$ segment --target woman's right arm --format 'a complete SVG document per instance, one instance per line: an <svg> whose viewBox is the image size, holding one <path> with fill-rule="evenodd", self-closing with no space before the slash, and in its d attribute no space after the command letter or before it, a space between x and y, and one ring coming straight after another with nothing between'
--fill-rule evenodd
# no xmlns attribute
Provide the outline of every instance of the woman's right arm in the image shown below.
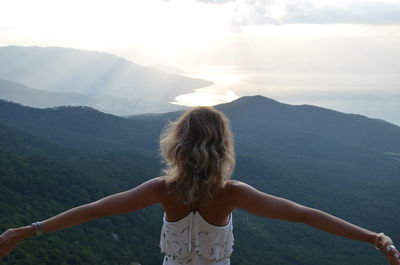
<svg viewBox="0 0 400 265"><path fill-rule="evenodd" d="M94 219L131 212L144 208L160 201L160 192L164 183L162 178L155 178L144 183L130 190L111 195L94 202L73 208L57 215L41 222L45 233L55 232L64 229L87 222ZM6 256L22 241L27 238L35 235L35 228L31 226L22 227L13 229L9 229L0 235L0 259Z"/></svg>
<svg viewBox="0 0 400 265"><path fill-rule="evenodd" d="M257 215L270 218L302 223L320 230L343 237L355 240L366 242L374 245L378 234L345 221L341 219L322 211L304 206L298 204L289 200L266 194L244 183L238 181L234 181L232 189L235 208L240 208ZM400 254L395 248L388 253L385 248L390 241L385 240L382 245L377 244L380 248L382 252L388 259L390 264L395 265L400 265Z"/></svg>

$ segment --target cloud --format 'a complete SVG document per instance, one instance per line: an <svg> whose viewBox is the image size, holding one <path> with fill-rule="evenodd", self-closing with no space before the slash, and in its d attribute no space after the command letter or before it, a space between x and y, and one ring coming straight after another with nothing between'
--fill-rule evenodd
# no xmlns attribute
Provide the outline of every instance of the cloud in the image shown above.
<svg viewBox="0 0 400 265"><path fill-rule="evenodd" d="M233 8L232 19L232 23L237 26L260 24L358 24L385 25L396 24L400 24L400 1L390 0L345 0L318 0L242 0L195 0L199 2L214 4L230 4Z"/></svg>
<svg viewBox="0 0 400 265"><path fill-rule="evenodd" d="M379 24L383 25L392 24L400 24L400 3L382 2L363 2L359 1L355 2L350 1L346 6L329 6L315 7L311 5L304 6L300 5L287 4L286 9L288 13L286 17L283 18L283 22L290 23L307 23L330 24Z"/></svg>
<svg viewBox="0 0 400 265"><path fill-rule="evenodd" d="M217 4L222 4L233 1L231 0L197 0L195 1L204 3Z"/></svg>

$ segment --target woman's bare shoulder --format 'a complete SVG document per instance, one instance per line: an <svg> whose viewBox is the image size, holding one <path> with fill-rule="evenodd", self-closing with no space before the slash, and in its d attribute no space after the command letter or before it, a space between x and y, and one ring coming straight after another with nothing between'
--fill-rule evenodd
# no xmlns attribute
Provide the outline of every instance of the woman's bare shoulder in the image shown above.
<svg viewBox="0 0 400 265"><path fill-rule="evenodd" d="M250 189L256 190L251 186L249 185L244 182L236 180L228 180L226 183L225 188L226 186L226 194L228 194L233 204L236 200L240 200L244 193L249 192Z"/></svg>
<svg viewBox="0 0 400 265"><path fill-rule="evenodd" d="M159 176L159 177L154 178L150 180L149 180L156 189L162 194L166 191L167 187L167 183L166 180L167 178L163 176Z"/></svg>
<svg viewBox="0 0 400 265"><path fill-rule="evenodd" d="M163 188L163 187L165 184L165 177L159 176L161 177L156 177L149 180L145 182L146 184L146 182L150 185L154 185L154 186L159 188Z"/></svg>
<svg viewBox="0 0 400 265"><path fill-rule="evenodd" d="M228 180L227 183L228 188L230 193L236 193L242 191L244 189L249 188L253 188L248 184L247 184L244 182L236 180Z"/></svg>
<svg viewBox="0 0 400 265"><path fill-rule="evenodd" d="M152 190L158 194L161 195L165 189L165 178L161 177L157 177L150 179L135 188L136 189L146 187L148 190Z"/></svg>

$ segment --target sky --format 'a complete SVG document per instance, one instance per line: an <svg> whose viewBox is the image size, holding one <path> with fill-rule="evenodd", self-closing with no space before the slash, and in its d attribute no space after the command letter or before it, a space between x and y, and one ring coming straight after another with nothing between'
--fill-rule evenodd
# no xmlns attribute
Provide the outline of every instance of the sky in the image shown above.
<svg viewBox="0 0 400 265"><path fill-rule="evenodd" d="M211 105L233 100L241 96L258 94L291 104L310 104L350 113L356 113L385 120L400 125L400 45L400 0L173 0L150 0L142 1L120 0L98 0L94 1L60 0L2 0L0 12L0 46L11 45L36 46L56 46L108 52L125 57L133 62L144 65L164 65L182 70L185 75L211 80L216 84L178 97L174 102L186 105Z"/></svg>

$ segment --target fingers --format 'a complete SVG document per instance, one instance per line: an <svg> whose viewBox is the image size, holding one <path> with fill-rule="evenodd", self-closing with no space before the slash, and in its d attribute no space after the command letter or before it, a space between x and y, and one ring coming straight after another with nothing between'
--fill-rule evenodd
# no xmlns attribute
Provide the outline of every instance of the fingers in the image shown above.
<svg viewBox="0 0 400 265"><path fill-rule="evenodd" d="M393 246L394 247L390 249L389 254L390 254L394 255L392 256L398 259L400 258L400 252Z"/></svg>
<svg viewBox="0 0 400 265"><path fill-rule="evenodd" d="M398 250L397 249L393 249L387 254L388 256L388 260L391 265L400 265L400 254Z"/></svg>
<svg viewBox="0 0 400 265"><path fill-rule="evenodd" d="M0 259L1 259L5 256L3 243L4 243L3 237L1 235L0 237Z"/></svg>
<svg viewBox="0 0 400 265"><path fill-rule="evenodd" d="M400 263L400 252L396 250L394 252L394 258L398 260Z"/></svg>
<svg viewBox="0 0 400 265"><path fill-rule="evenodd" d="M0 248L0 259L1 259L7 256L8 253L1 247Z"/></svg>
<svg viewBox="0 0 400 265"><path fill-rule="evenodd" d="M12 229L9 229L0 235L0 259L2 259L8 255L9 255L11 251L15 248L18 243L19 242L15 241L15 237L12 236L14 233Z"/></svg>
<svg viewBox="0 0 400 265"><path fill-rule="evenodd" d="M3 257L7 256L7 254L5 250L5 243L2 237L0 235L0 259L5 258Z"/></svg>

